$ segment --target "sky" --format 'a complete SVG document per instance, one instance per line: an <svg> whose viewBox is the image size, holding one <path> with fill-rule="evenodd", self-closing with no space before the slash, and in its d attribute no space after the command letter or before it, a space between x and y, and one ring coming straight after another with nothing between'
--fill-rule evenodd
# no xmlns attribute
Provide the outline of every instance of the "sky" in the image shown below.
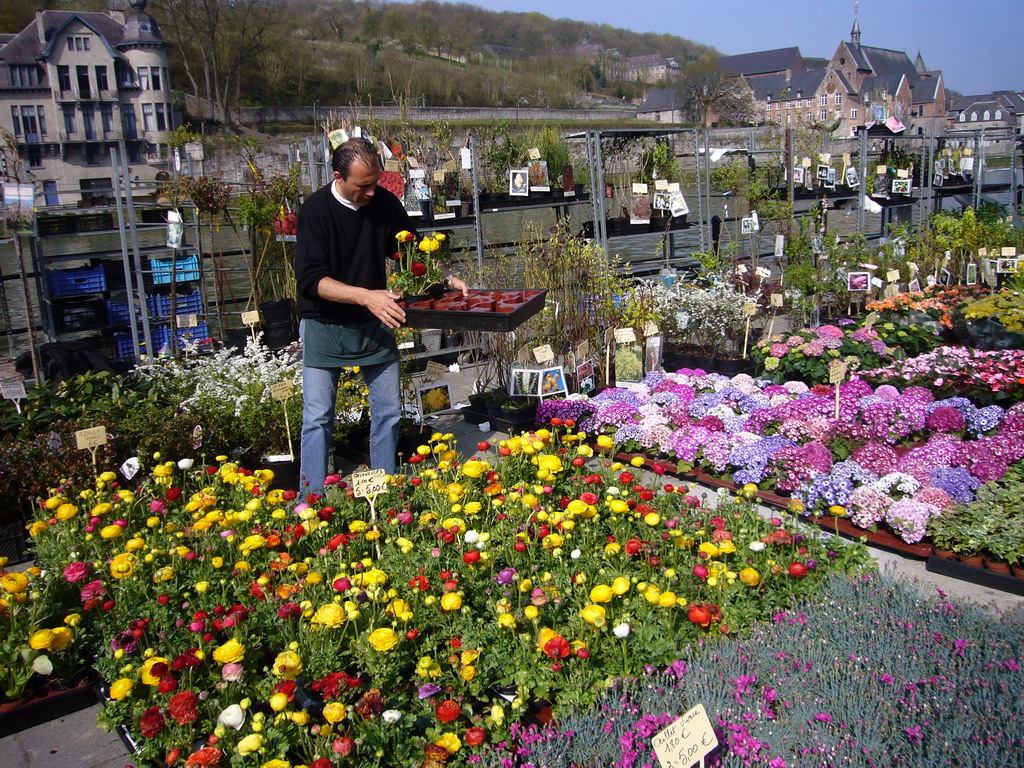
<svg viewBox="0 0 1024 768"><path fill-rule="evenodd" d="M854 17L854 0L602 0L464 0L470 4L497 11L539 12L553 18L566 18L638 31L672 34L714 47L726 55L796 46L804 56L830 58L841 40L848 40ZM945 86L967 95L1002 90L1024 91L1024 55L1021 50L1024 33L1024 0L859 0L857 11L864 45L905 51L913 59L920 50L929 69L942 69Z"/></svg>

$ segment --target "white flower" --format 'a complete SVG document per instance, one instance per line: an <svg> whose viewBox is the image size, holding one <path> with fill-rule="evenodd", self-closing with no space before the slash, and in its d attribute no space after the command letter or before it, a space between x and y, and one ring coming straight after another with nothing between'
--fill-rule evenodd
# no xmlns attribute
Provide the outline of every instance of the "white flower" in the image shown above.
<svg viewBox="0 0 1024 768"><path fill-rule="evenodd" d="M217 720L218 724L231 728L237 731L241 728L245 720L245 711L237 704L232 704L223 710L218 716Z"/></svg>
<svg viewBox="0 0 1024 768"><path fill-rule="evenodd" d="M630 633L630 627L628 623L624 622L613 628L613 634L618 638L623 639L627 637Z"/></svg>
<svg viewBox="0 0 1024 768"><path fill-rule="evenodd" d="M751 551L756 552L762 552L765 548L765 544L760 541L753 541L749 543L748 547Z"/></svg>
<svg viewBox="0 0 1024 768"><path fill-rule="evenodd" d="M482 541L480 541L476 543L475 548L478 550L482 551L486 549L486 542Z"/></svg>
<svg viewBox="0 0 1024 768"><path fill-rule="evenodd" d="M391 709L383 712L382 717L386 723L395 723L402 717L402 713L398 710Z"/></svg>
<svg viewBox="0 0 1024 768"><path fill-rule="evenodd" d="M618 496L620 493L620 489L616 487L610 487L606 489L606 493L610 496Z"/></svg>
<svg viewBox="0 0 1024 768"><path fill-rule="evenodd" d="M570 554L571 558L575 560L580 558L582 554L581 550L577 548L573 550Z"/></svg>
<svg viewBox="0 0 1024 768"><path fill-rule="evenodd" d="M185 458L178 461L177 465L179 469L184 470L191 469L194 463L192 459Z"/></svg>
<svg viewBox="0 0 1024 768"><path fill-rule="evenodd" d="M470 530L465 533L464 539L467 544L476 544L479 540L479 533L475 530Z"/></svg>

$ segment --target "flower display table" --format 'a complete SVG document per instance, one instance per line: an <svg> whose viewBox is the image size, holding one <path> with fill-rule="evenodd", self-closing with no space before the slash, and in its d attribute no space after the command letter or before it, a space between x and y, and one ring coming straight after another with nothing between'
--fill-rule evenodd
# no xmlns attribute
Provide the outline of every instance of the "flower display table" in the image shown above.
<svg viewBox="0 0 1024 768"><path fill-rule="evenodd" d="M466 297L457 291L446 292L437 298L424 298L403 304L406 311L406 326L413 328L443 328L461 330L509 332L543 309L547 290L481 290L470 292Z"/></svg>

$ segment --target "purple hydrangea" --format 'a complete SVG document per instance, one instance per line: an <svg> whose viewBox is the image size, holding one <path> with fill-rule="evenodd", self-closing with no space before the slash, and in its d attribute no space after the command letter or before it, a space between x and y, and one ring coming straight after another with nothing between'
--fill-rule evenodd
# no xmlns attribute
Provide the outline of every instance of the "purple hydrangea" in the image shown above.
<svg viewBox="0 0 1024 768"><path fill-rule="evenodd" d="M931 481L929 485L943 490L959 503L967 504L974 500L975 491L981 486L981 481L964 468L960 467L937 467L931 473Z"/></svg>
<svg viewBox="0 0 1024 768"><path fill-rule="evenodd" d="M921 541L925 535L927 521L933 516L941 514L939 508L931 504L909 499L903 499L896 502L890 507L886 516L886 521L903 540L908 543L916 543Z"/></svg>

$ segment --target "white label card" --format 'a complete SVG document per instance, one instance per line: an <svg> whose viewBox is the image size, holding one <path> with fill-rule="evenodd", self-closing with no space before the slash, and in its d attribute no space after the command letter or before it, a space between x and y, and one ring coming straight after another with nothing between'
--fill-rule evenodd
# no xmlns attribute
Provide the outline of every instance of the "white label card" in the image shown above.
<svg viewBox="0 0 1024 768"><path fill-rule="evenodd" d="M656 335L659 333L659 328L654 322L650 322L650 321L645 324L643 332L645 337L648 337Z"/></svg>
<svg viewBox="0 0 1024 768"><path fill-rule="evenodd" d="M355 497L370 498L376 496L385 491L387 486L387 472L383 469L377 469L375 470L368 470L355 473L351 476L351 483Z"/></svg>
<svg viewBox="0 0 1024 768"><path fill-rule="evenodd" d="M533 353L534 357L538 363L543 364L549 362L554 359L554 354L550 345L542 345L533 349Z"/></svg>
<svg viewBox="0 0 1024 768"><path fill-rule="evenodd" d="M271 385L271 395L274 400L280 402L285 400L294 395L294 385L289 381L281 381Z"/></svg>
<svg viewBox="0 0 1024 768"><path fill-rule="evenodd" d="M696 706L652 738L652 745L662 768L689 768L702 760L718 746L718 740L710 721L702 704Z"/></svg>
<svg viewBox="0 0 1024 768"><path fill-rule="evenodd" d="M20 381L0 384L0 390L4 399L20 400L26 398L26 392L24 382Z"/></svg>
<svg viewBox="0 0 1024 768"><path fill-rule="evenodd" d="M428 361L424 373L424 378L428 380L436 380L445 377L448 372L448 367L436 361Z"/></svg>
<svg viewBox="0 0 1024 768"><path fill-rule="evenodd" d="M614 338L617 343L632 343L636 341L636 335L633 327L627 328L619 328L614 330Z"/></svg>
<svg viewBox="0 0 1024 768"><path fill-rule="evenodd" d="M107 435L105 426L99 426L75 431L76 445L78 449L91 449L103 445L107 443Z"/></svg>
<svg viewBox="0 0 1024 768"><path fill-rule="evenodd" d="M259 313L256 309L251 311L246 311L241 313L241 320L244 325L252 326L260 323L260 318Z"/></svg>

